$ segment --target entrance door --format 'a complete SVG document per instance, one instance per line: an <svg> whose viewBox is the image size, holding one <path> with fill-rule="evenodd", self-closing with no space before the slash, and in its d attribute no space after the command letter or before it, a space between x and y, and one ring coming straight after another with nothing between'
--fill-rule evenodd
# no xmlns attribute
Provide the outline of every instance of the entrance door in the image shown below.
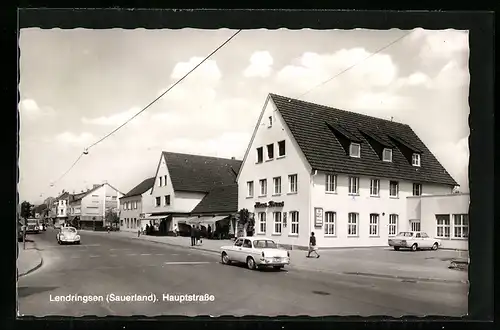
<svg viewBox="0 0 500 330"><path fill-rule="evenodd" d="M421 231L421 224L420 220L410 220L410 231L412 232L416 232Z"/></svg>

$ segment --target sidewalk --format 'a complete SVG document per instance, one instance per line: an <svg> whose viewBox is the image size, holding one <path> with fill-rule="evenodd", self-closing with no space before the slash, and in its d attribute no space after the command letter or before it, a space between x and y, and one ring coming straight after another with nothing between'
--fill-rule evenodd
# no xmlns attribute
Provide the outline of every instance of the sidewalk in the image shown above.
<svg viewBox="0 0 500 330"><path fill-rule="evenodd" d="M35 242L26 242L26 250L23 249L23 242L18 243L19 251L19 255L17 261L18 278L32 272L39 268L43 265L43 261L42 257L40 253L36 248Z"/></svg>
<svg viewBox="0 0 500 330"><path fill-rule="evenodd" d="M367 276L383 278L397 278L403 280L414 280L438 282L468 283L468 273L449 269L449 260L455 256L458 252L442 250L433 251L429 254L425 251L413 253L397 252L384 248L359 248L357 249L340 249L320 251L321 258L306 258L307 251L295 250L290 250L291 263L290 268L310 270L337 274ZM191 249L220 253L220 247L234 244L232 240L204 240L201 245L192 248L190 237L157 236L150 236L142 235L137 238L137 233L125 232L103 232L83 231L98 235L110 235L143 240Z"/></svg>

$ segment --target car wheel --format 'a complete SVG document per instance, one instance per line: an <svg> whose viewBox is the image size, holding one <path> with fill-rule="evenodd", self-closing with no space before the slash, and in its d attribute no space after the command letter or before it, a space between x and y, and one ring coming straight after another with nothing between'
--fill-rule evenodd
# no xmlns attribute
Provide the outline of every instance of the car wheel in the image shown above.
<svg viewBox="0 0 500 330"><path fill-rule="evenodd" d="M229 257L226 252L223 252L221 255L221 260L222 264L228 265L231 264L231 261Z"/></svg>
<svg viewBox="0 0 500 330"><path fill-rule="evenodd" d="M76 244L79 245L80 245L80 241L77 241Z"/></svg>
<svg viewBox="0 0 500 330"><path fill-rule="evenodd" d="M63 243L59 240L57 240L58 244L61 245Z"/></svg>
<svg viewBox="0 0 500 330"><path fill-rule="evenodd" d="M434 243L432 247L432 250L437 250L438 248L438 243Z"/></svg>
<svg viewBox="0 0 500 330"><path fill-rule="evenodd" d="M414 244L411 246L411 250L413 251L417 251L418 246L416 245L418 244Z"/></svg>
<svg viewBox="0 0 500 330"><path fill-rule="evenodd" d="M250 270L254 270L256 269L256 265L254 259L252 257L248 257L247 260L247 266Z"/></svg>
<svg viewBox="0 0 500 330"><path fill-rule="evenodd" d="M395 246L394 245L394 249L395 251L399 251L401 249L399 247Z"/></svg>

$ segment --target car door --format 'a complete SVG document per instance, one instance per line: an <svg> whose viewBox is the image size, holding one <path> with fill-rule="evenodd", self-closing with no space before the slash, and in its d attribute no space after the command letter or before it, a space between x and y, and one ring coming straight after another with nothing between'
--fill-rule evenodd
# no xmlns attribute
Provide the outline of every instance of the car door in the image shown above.
<svg viewBox="0 0 500 330"><path fill-rule="evenodd" d="M238 238L235 242L229 254L230 259L234 261L241 261L241 257L242 251L241 253L243 243L243 239L242 238Z"/></svg>
<svg viewBox="0 0 500 330"><path fill-rule="evenodd" d="M247 239L245 239L242 246L241 253L242 262L246 262L247 257L249 256L253 256L252 251L253 249L251 240Z"/></svg>
<svg viewBox="0 0 500 330"><path fill-rule="evenodd" d="M424 248L430 248L432 247L432 243L430 238L426 233L422 232L421 235L421 241L422 239L421 247Z"/></svg>

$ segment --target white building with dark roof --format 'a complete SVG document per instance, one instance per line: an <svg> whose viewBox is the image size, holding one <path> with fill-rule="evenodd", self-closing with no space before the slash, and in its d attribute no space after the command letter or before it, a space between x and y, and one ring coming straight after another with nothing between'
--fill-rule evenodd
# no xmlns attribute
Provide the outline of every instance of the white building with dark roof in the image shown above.
<svg viewBox="0 0 500 330"><path fill-rule="evenodd" d="M454 219L467 217L468 199L451 193L457 184L428 148L408 125L270 94L261 113L245 155L238 177L238 209L246 208L255 215L256 235L272 236L282 244L307 247L311 231L316 233L318 247L336 247L387 246L388 237L393 236L402 231L427 230L430 237L438 237L445 241L443 247L463 246L467 239L462 233L455 238ZM456 205L455 209L447 209L447 217L437 217L428 212L409 212L407 199L417 196L448 196ZM438 229L442 224L448 229L444 230ZM456 239L460 244L450 243ZM465 228L461 221L460 228Z"/></svg>
<svg viewBox="0 0 500 330"><path fill-rule="evenodd" d="M136 232L140 229L143 230L146 224L144 220L146 215L150 213L153 205L151 193L155 180L154 176L143 181L133 188L127 193L120 198L121 209L120 212L120 230Z"/></svg>

